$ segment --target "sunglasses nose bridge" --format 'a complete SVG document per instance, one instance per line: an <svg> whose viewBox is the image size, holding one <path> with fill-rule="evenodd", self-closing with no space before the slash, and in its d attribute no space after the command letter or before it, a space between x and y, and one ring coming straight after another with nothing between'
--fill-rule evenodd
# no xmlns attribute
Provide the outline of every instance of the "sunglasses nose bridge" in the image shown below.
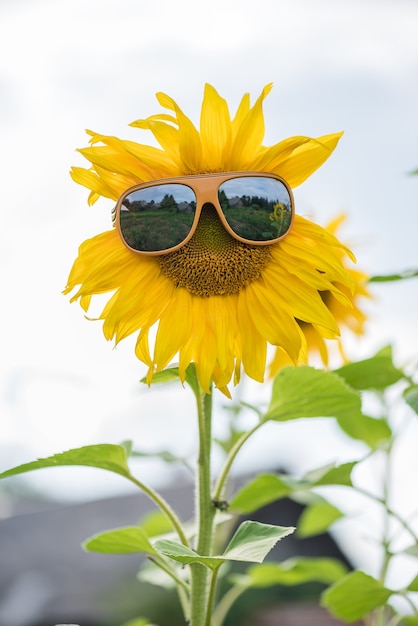
<svg viewBox="0 0 418 626"><path fill-rule="evenodd" d="M204 209L205 205L210 205L214 207L220 218L224 223L224 218L221 206L220 205L218 195L219 182L216 182L206 179L199 186L199 188L195 188L195 192L197 201L198 209L198 218Z"/></svg>

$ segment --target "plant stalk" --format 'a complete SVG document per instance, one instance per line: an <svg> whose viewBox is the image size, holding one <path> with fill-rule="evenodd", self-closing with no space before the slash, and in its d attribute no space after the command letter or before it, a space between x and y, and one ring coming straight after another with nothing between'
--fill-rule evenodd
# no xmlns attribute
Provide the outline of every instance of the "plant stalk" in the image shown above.
<svg viewBox="0 0 418 626"><path fill-rule="evenodd" d="M212 551L213 535L213 523L216 510L212 502L211 493L211 454L212 432L211 428L212 400L211 394L207 394L201 389L200 394L196 393L199 431L199 447L196 478L196 513L197 533L196 550L199 555L206 556L210 555ZM211 626L211 606L212 602L210 597L211 581L212 572L205 565L195 563L190 565L191 579L191 617L190 626Z"/></svg>

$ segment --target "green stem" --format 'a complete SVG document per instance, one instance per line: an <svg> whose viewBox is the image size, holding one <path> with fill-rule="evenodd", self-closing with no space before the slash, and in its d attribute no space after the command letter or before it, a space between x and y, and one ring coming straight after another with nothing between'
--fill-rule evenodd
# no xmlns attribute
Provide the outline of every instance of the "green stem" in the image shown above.
<svg viewBox="0 0 418 626"><path fill-rule="evenodd" d="M145 493L170 520L173 527L176 531L182 544L189 547L189 542L184 532L181 522L173 510L163 497L154 490L132 476L128 476L130 480Z"/></svg>
<svg viewBox="0 0 418 626"><path fill-rule="evenodd" d="M213 494L213 500L219 500L223 499L226 482L228 476L232 465L239 452L248 439L265 423L263 422L259 422L250 430L244 433L237 441L231 449L225 461L225 463L219 475Z"/></svg>
<svg viewBox="0 0 418 626"><path fill-rule="evenodd" d="M389 510L389 501L390 495L389 491L391 471L391 457L392 445L390 445L388 449L384 453L384 465L383 488L383 492L382 503L384 507L383 532L382 543L383 552L381 569L379 579L380 583L384 586L385 584L387 573L392 556L390 548L390 520L391 516ZM388 607L384 606L377 611L377 622L378 626L386 626L387 608Z"/></svg>
<svg viewBox="0 0 418 626"><path fill-rule="evenodd" d="M222 625L227 614L232 606L236 601L248 588L246 585L236 585L231 587L227 593L223 597L217 606L213 616L213 621L212 626L222 626Z"/></svg>
<svg viewBox="0 0 418 626"><path fill-rule="evenodd" d="M380 498L366 490L356 486L354 489L359 493L371 499L385 507L388 514L398 521L409 534L414 541L414 542L418 543L418 536L416 533L402 517L395 511L391 508L387 506L384 498Z"/></svg>
<svg viewBox="0 0 418 626"><path fill-rule="evenodd" d="M218 573L220 568L218 568L212 571L209 590L207 607L206 616L205 626L211 626L212 622L213 606L214 606L216 586Z"/></svg>
<svg viewBox="0 0 418 626"><path fill-rule="evenodd" d="M199 447L196 482L196 501L197 509L196 513L197 533L196 551L199 555L206 556L210 555L212 551L213 531L213 523L216 511L211 499L211 451L212 435L211 428L212 396L200 390L196 395L199 431ZM191 626L205 626L211 622L209 602L210 598L210 582L211 572L205 565L195 563L190 566L191 578Z"/></svg>
<svg viewBox="0 0 418 626"><path fill-rule="evenodd" d="M166 563L164 559L158 556L150 557L149 556L149 560L162 570L169 576L173 579L176 584L176 587L179 599L183 612L186 622L189 622L190 618L190 605L189 598L190 590L189 586L185 581L181 579L168 563Z"/></svg>
<svg viewBox="0 0 418 626"><path fill-rule="evenodd" d="M190 590L188 584L178 576L174 570L160 557L155 556L153 557L148 557L151 562L152 562L162 570L175 581L176 585L184 589L188 593Z"/></svg>

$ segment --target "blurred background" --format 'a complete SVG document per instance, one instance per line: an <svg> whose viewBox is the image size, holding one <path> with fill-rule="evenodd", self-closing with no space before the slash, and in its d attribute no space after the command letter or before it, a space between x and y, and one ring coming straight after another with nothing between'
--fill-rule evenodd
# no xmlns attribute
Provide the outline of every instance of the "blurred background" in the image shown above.
<svg viewBox="0 0 418 626"><path fill-rule="evenodd" d="M131 439L145 451L167 449L177 454L193 454L196 430L192 397L179 386L149 390L138 382L146 371L133 355L134 338L115 348L104 340L100 324L85 320L81 309L61 294L80 242L111 227L111 201L103 200L88 208L87 190L74 184L67 173L71 165L87 165L75 149L86 146L85 128L145 143L152 141L145 132L128 127L129 122L161 111L154 93L167 92L198 125L204 82L212 83L234 112L244 92L250 92L253 103L266 83L274 82L274 89L265 103L266 146L293 135L317 136L342 130L346 131L330 161L295 191L296 211L324 225L341 211L348 214L341 236L355 251L360 269L375 275L417 268L418 178L409 174L418 167L418 3L414 0L212 0L210 5L188 0L0 0L0 173L2 184L0 254L3 298L0 312L3 330L0 371L0 470L73 447ZM262 431L236 465L239 472L278 467L303 472L322 463L347 461L357 454L326 422L321 425L319 445L311 445L319 426L299 423ZM396 283L374 284L366 336L360 339L347 338L347 354L353 359L364 357L391 342L398 364L417 363L417 278ZM46 470L4 482L0 492L0 516L14 515L12 491L67 505L131 492L120 479L92 469ZM143 480L167 488L183 473L156 460L142 460L137 466ZM417 471L416 449L406 444L399 452L399 477ZM268 400L268 387L245 382L239 398L262 403ZM217 397L216 433L224 432L227 400ZM398 490L399 507L408 499L409 486Z"/></svg>

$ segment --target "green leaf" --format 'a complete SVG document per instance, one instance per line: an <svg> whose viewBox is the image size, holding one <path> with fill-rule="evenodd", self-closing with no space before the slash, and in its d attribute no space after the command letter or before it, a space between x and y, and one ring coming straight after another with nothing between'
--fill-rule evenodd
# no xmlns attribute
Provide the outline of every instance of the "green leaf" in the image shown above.
<svg viewBox="0 0 418 626"><path fill-rule="evenodd" d="M134 458L158 458L162 460L167 463L185 463L185 458L174 455L169 451L164 450L153 452L145 452L138 450L132 450L130 456Z"/></svg>
<svg viewBox="0 0 418 626"><path fill-rule="evenodd" d="M306 474L303 479L305 482L309 483L313 486L340 485L347 486L352 486L351 473L357 462L354 461L345 463L338 466L332 465L328 465L311 471Z"/></svg>
<svg viewBox="0 0 418 626"><path fill-rule="evenodd" d="M167 540L162 540L155 543L155 549L160 553L178 562L185 564L185 565L193 563L200 563L205 565L211 569L217 569L225 560L225 558L218 556L208 557L199 555L193 550L175 541Z"/></svg>
<svg viewBox="0 0 418 626"><path fill-rule="evenodd" d="M369 389L382 390L397 382L405 377L403 372L394 365L392 359L392 352L390 348L380 352L372 358L356 362L350 363L333 371L341 377L353 388L359 390L365 390Z"/></svg>
<svg viewBox="0 0 418 626"><path fill-rule="evenodd" d="M402 272L393 274L383 275L375 275L369 278L369 282L386 282L403 280L411 278L418 276L418 269L412 269L410 270L406 270Z"/></svg>
<svg viewBox="0 0 418 626"><path fill-rule="evenodd" d="M318 417L349 417L361 413L361 404L360 395L348 386L345 381L332 372L327 372L304 366L293 367L289 366L281 369L274 381L271 401L268 409L263 419L268 420L284 421L301 418Z"/></svg>
<svg viewBox="0 0 418 626"><path fill-rule="evenodd" d="M418 574L411 582L407 587L407 590L413 592L418 592Z"/></svg>
<svg viewBox="0 0 418 626"><path fill-rule="evenodd" d="M32 462L24 464L8 470L0 474L0 478L5 478L38 469L61 466L88 466L107 470L126 477L131 477L127 462L127 455L126 450L123 446L111 444L97 444L69 450L46 458L42 458Z"/></svg>
<svg viewBox="0 0 418 626"><path fill-rule="evenodd" d="M341 429L351 438L360 440L367 444L372 449L377 449L390 439L392 432L387 422L383 419L375 418L359 413L348 416L341 416L337 418L338 423Z"/></svg>
<svg viewBox="0 0 418 626"><path fill-rule="evenodd" d="M177 582L163 570L152 562L148 560L146 560L137 575L138 580L164 589L175 589ZM170 565L173 568L177 566L178 570L177 574L180 578L182 572L184 571L183 565L178 563Z"/></svg>
<svg viewBox="0 0 418 626"><path fill-rule="evenodd" d="M83 547L86 551L111 554L127 554L136 553L157 554L144 531L139 526L132 526L106 531L95 535L84 542Z"/></svg>
<svg viewBox="0 0 418 626"><path fill-rule="evenodd" d="M326 532L331 525L337 520L343 517L343 513L336 507L325 501L319 501L305 508L298 521L297 535L304 538L314 536Z"/></svg>
<svg viewBox="0 0 418 626"><path fill-rule="evenodd" d="M412 385L405 390L403 394L405 400L410 407L418 414L418 385Z"/></svg>
<svg viewBox="0 0 418 626"><path fill-rule="evenodd" d="M226 548L223 557L229 560L256 562L262 562L266 556L279 540L291 534L295 531L295 527L284 527L272 525L251 521L244 521L237 530Z"/></svg>
<svg viewBox="0 0 418 626"><path fill-rule="evenodd" d="M246 432L245 430L236 430L231 428L231 432L229 434L228 438L222 440L218 438L214 438L213 441L222 449L224 453L228 454L228 453L233 447L236 443Z"/></svg>
<svg viewBox="0 0 418 626"><path fill-rule="evenodd" d="M215 556L203 556L199 555L194 551L179 543L174 541L164 540L156 542L155 549L162 554L184 564L188 564L197 562L205 565L211 569L215 570L226 561L262 562L266 555L275 545L278 541L296 530L292 527L284 527L276 526L249 521L245 521L239 527L229 543L223 555Z"/></svg>
<svg viewBox="0 0 418 626"><path fill-rule="evenodd" d="M247 570L246 574L250 580L250 586L259 587L266 587L278 584L291 586L313 581L329 584L333 583L346 574L347 568L338 559L321 558L295 557L284 561L280 563L266 563L252 566Z"/></svg>
<svg viewBox="0 0 418 626"><path fill-rule="evenodd" d="M384 587L380 582L360 570L350 573L327 589L321 596L321 604L329 610L334 616L350 623L363 618L377 608L383 606L391 595L393 591Z"/></svg>
<svg viewBox="0 0 418 626"><path fill-rule="evenodd" d="M292 492L292 488L286 483L286 479L274 474L260 474L253 480L239 490L232 499L229 504L229 508L243 513L251 513L272 502L281 499Z"/></svg>
<svg viewBox="0 0 418 626"><path fill-rule="evenodd" d="M157 510L150 512L143 517L140 522L140 527L145 533L149 537L156 537L156 536L172 532L172 526L171 522L167 516L161 511Z"/></svg>
<svg viewBox="0 0 418 626"><path fill-rule="evenodd" d="M418 616L416 613L415 615L411 615L403 617L400 623L404 626L418 626Z"/></svg>
<svg viewBox="0 0 418 626"><path fill-rule="evenodd" d="M284 497L292 495L300 491L304 491L316 486L337 485L352 486L350 474L357 462L349 462L339 466L329 465L317 469L310 472L298 480L286 475L268 474L260 474L236 492L229 505L231 510L235 510L244 513L251 513L272 502L279 500Z"/></svg>

